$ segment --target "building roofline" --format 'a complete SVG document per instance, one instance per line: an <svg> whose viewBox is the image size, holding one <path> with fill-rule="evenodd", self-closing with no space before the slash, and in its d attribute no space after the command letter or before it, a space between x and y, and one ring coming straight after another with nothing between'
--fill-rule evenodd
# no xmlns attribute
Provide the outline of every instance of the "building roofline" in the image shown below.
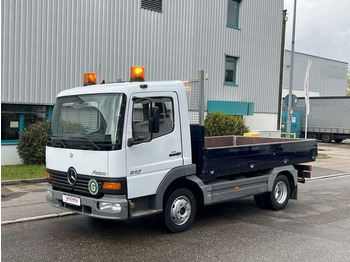
<svg viewBox="0 0 350 262"><path fill-rule="evenodd" d="M319 58L335 62L343 63L347 65L348 65L348 62L337 60L323 57L309 54L304 53L300 52L294 52L298 54L314 57L317 58ZM291 50L288 50L286 49L284 50L291 53Z"/></svg>

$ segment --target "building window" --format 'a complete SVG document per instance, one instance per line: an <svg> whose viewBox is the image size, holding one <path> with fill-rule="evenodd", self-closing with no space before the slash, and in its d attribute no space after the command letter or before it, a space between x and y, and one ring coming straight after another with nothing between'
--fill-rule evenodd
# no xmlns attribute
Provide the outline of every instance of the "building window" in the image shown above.
<svg viewBox="0 0 350 262"><path fill-rule="evenodd" d="M20 110L19 105L8 105L2 104L1 107L1 140L4 141L14 141L18 140L19 136L20 124Z"/></svg>
<svg viewBox="0 0 350 262"><path fill-rule="evenodd" d="M40 121L45 121L47 112L46 111L46 106L31 106L27 105L29 106L22 106L23 122L23 128L25 128L32 124L33 124Z"/></svg>
<svg viewBox="0 0 350 262"><path fill-rule="evenodd" d="M238 0L228 0L228 4L227 21L227 26L230 27L234 28L238 28L239 13L240 1Z"/></svg>
<svg viewBox="0 0 350 262"><path fill-rule="evenodd" d="M16 144L20 138L20 134L24 129L30 125L39 121L51 121L52 110L53 106L28 105L2 104L1 107L1 144Z"/></svg>
<svg viewBox="0 0 350 262"><path fill-rule="evenodd" d="M162 12L162 0L142 0L141 3L141 8L146 9L157 12Z"/></svg>
<svg viewBox="0 0 350 262"><path fill-rule="evenodd" d="M236 71L237 57L226 56L225 65L225 84L228 85L236 85Z"/></svg>

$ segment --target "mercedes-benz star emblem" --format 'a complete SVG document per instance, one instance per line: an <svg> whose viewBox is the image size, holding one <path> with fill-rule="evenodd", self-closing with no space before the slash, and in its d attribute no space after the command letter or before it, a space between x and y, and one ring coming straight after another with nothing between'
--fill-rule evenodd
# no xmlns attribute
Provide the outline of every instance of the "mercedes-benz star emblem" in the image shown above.
<svg viewBox="0 0 350 262"><path fill-rule="evenodd" d="M72 167L71 166L68 170L67 175L67 179L70 185L75 185L77 181L77 174L76 170Z"/></svg>

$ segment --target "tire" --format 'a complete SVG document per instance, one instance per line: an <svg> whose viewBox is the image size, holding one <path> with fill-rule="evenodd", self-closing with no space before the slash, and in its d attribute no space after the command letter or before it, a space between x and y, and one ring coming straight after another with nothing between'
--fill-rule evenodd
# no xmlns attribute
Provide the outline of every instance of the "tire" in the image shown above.
<svg viewBox="0 0 350 262"><path fill-rule="evenodd" d="M308 133L307 137L311 139L318 139L318 135L315 133Z"/></svg>
<svg viewBox="0 0 350 262"><path fill-rule="evenodd" d="M165 205L163 215L164 222L166 226L170 231L175 233L182 232L190 228L193 223L195 217L196 211L196 200L192 192L185 188L180 188L173 191L167 199Z"/></svg>
<svg viewBox="0 0 350 262"><path fill-rule="evenodd" d="M342 139L335 139L333 140L337 143L340 143L344 140Z"/></svg>
<svg viewBox="0 0 350 262"><path fill-rule="evenodd" d="M278 211L284 209L287 205L289 201L291 192L290 185L288 178L284 175L280 175L276 177L276 178L273 185L272 192L270 192L254 196L254 199L257 205L258 206L264 209L269 209Z"/></svg>
<svg viewBox="0 0 350 262"><path fill-rule="evenodd" d="M330 143L332 140L331 134L326 133L321 135L321 140L326 143Z"/></svg>
<svg viewBox="0 0 350 262"><path fill-rule="evenodd" d="M254 195L254 200L257 206L264 209L271 209L271 205L269 205L268 198L270 197L270 193L264 193L266 194Z"/></svg>
<svg viewBox="0 0 350 262"><path fill-rule="evenodd" d="M271 208L272 209L277 211L280 210L284 209L287 205L290 197L290 192L291 192L290 188L290 184L288 178L284 175L280 175L276 177L276 178L273 185L272 192L270 193L270 197L267 199L268 203Z"/></svg>

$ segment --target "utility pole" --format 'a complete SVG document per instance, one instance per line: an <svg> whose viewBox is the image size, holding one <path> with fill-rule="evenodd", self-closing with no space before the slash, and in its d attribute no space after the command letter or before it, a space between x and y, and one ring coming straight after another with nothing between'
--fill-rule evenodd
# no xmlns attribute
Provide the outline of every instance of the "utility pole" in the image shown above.
<svg viewBox="0 0 350 262"><path fill-rule="evenodd" d="M285 43L285 34L286 28L287 14L287 10L283 10L282 32L281 47L280 67L279 91L278 102L278 109L277 126L277 130L281 130L281 113L282 99L283 79L283 67L284 63Z"/></svg>
<svg viewBox="0 0 350 262"><path fill-rule="evenodd" d="M295 34L296 14L296 0L294 0L294 7L293 20L292 39L291 51L290 66L290 72L289 87L288 106L287 128L287 135L286 137L290 138L291 125L292 111L292 97L293 83L293 79L294 59L294 54L295 38Z"/></svg>

